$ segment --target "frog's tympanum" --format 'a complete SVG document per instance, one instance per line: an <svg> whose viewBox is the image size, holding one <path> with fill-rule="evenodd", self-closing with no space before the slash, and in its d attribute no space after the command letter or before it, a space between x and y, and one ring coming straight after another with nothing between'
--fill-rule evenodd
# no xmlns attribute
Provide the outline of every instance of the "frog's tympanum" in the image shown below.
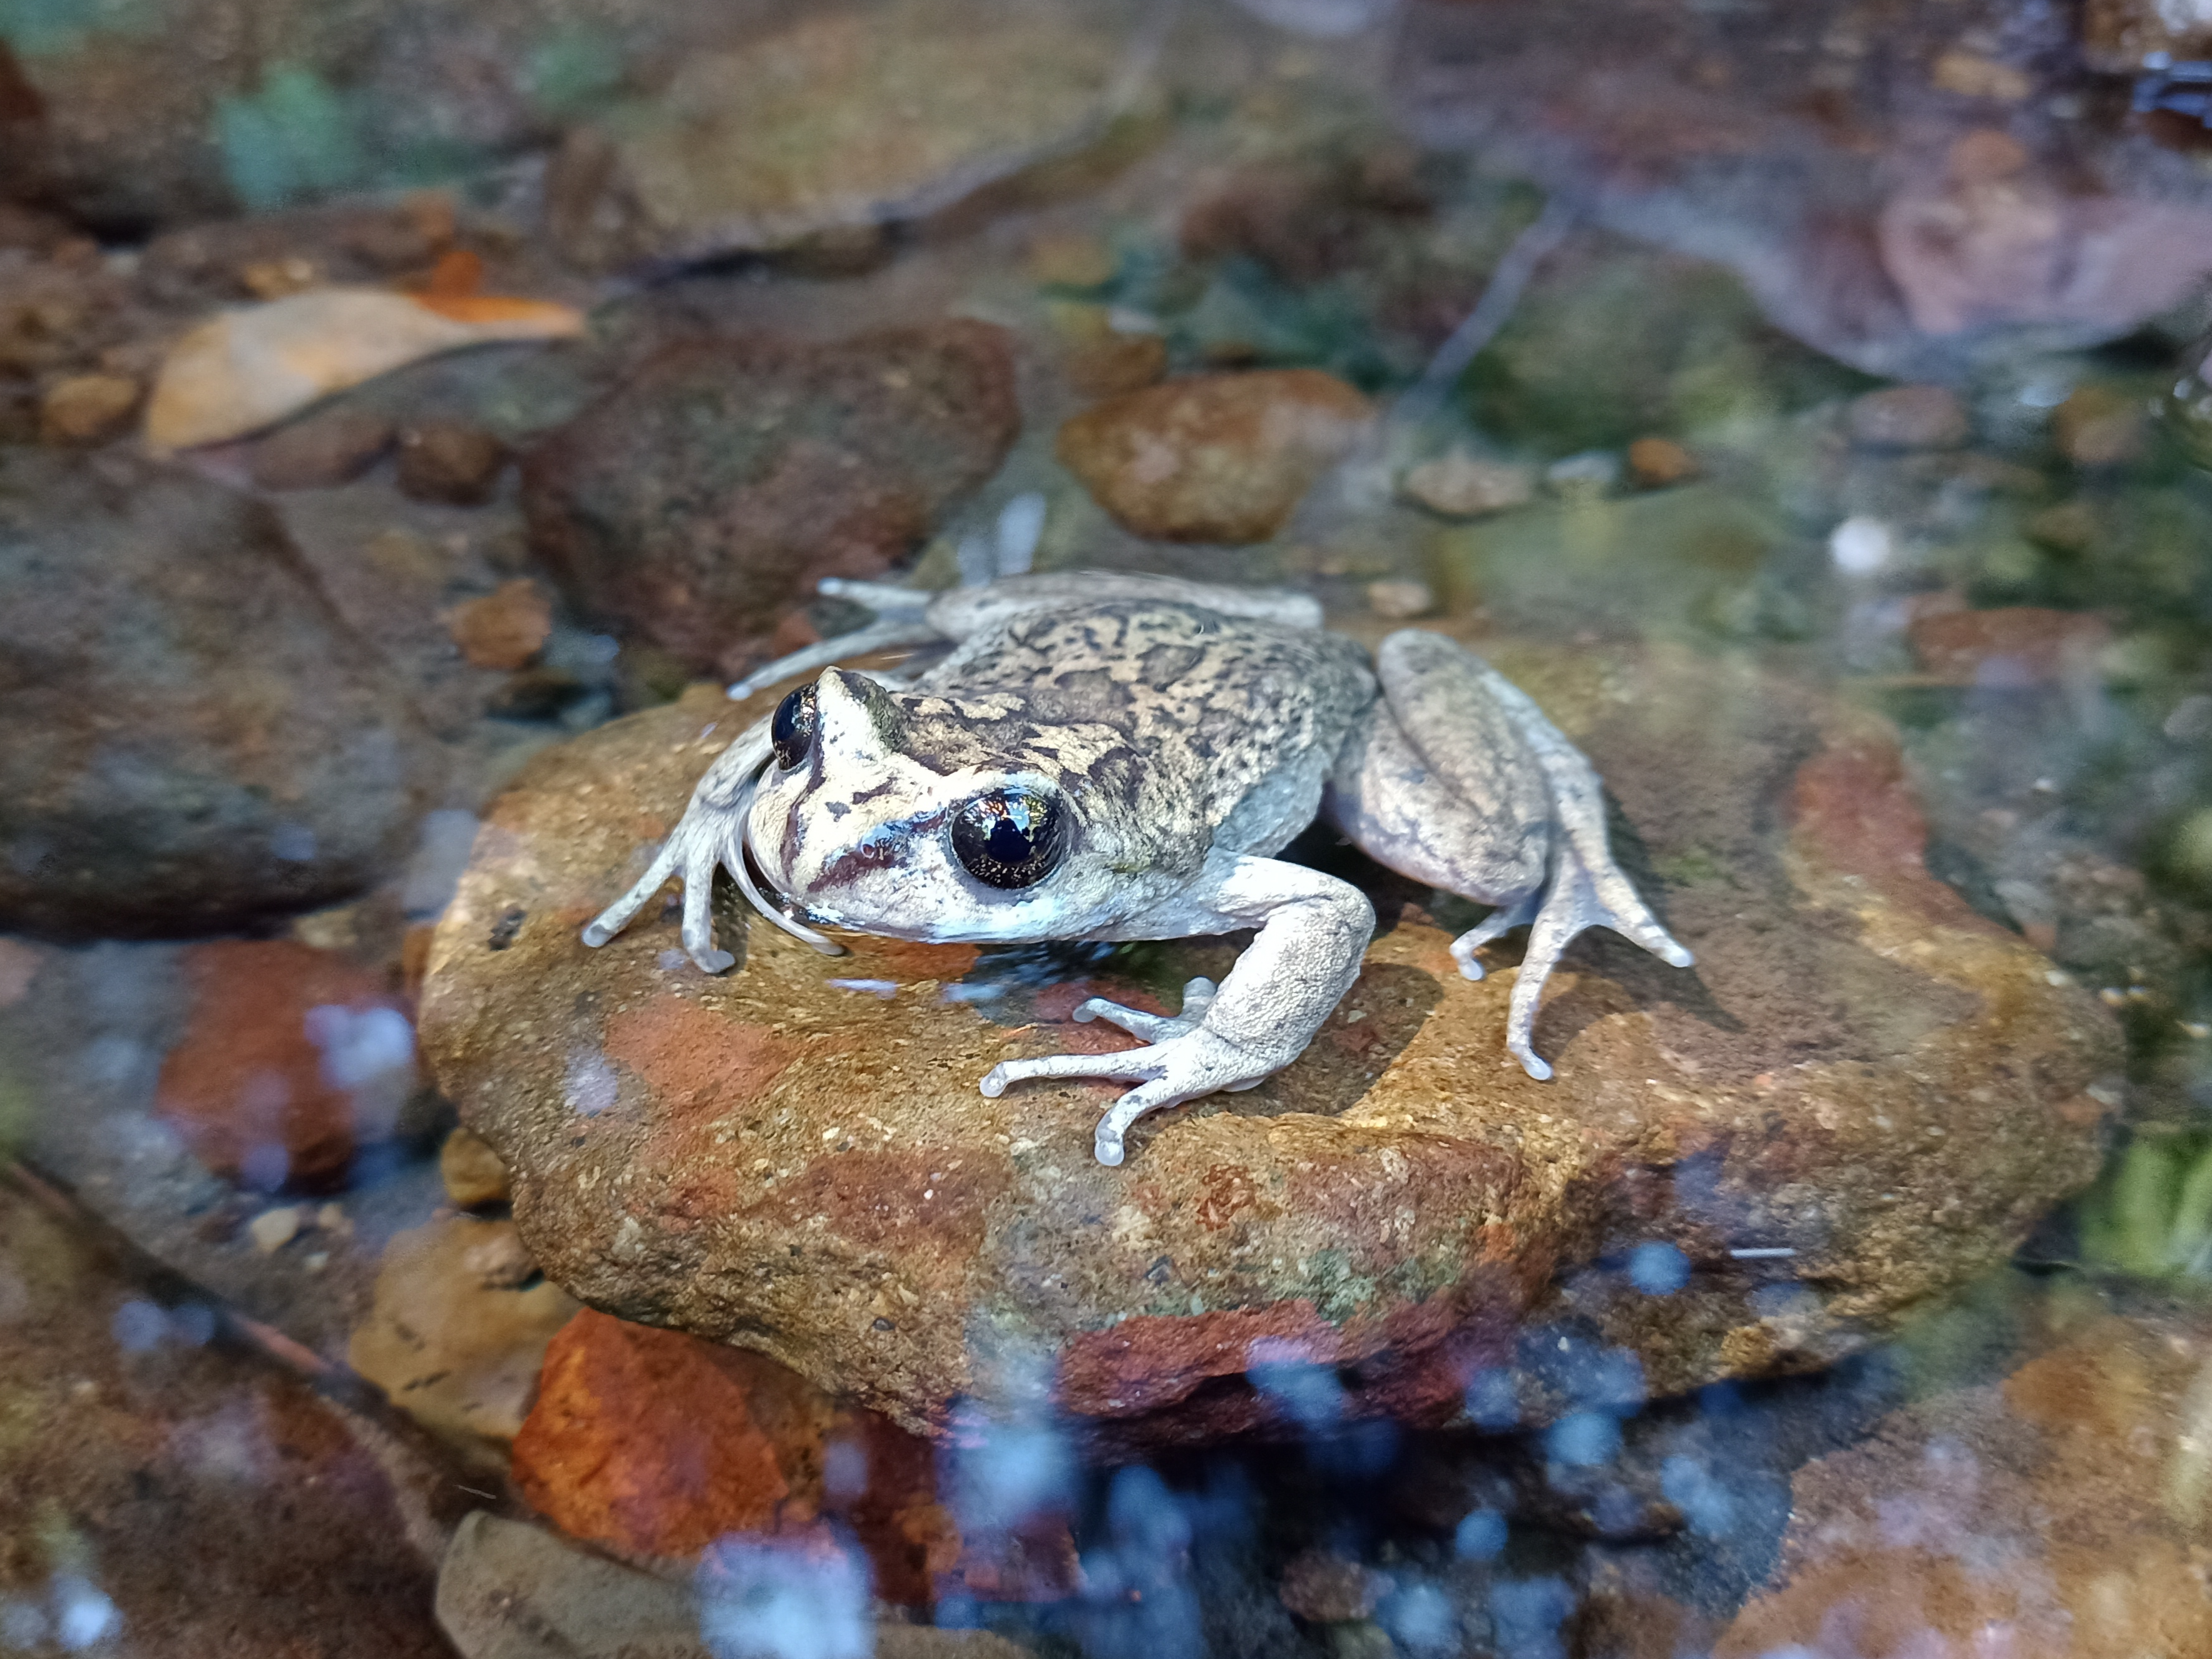
<svg viewBox="0 0 2212 1659"><path fill-rule="evenodd" d="M1129 1051L1005 1061L981 1080L987 1096L1030 1077L1096 1077L1133 1083L1097 1127L1097 1158L1119 1164L1127 1129L1145 1113L1217 1091L1247 1089L1296 1060L1356 978L1376 920L1368 898L1346 881L1272 857L1319 815L1384 866L1496 908L1451 946L1463 975L1480 978L1478 948L1522 923L1532 928L1507 1015L1506 1046L1536 1079L1552 1075L1530 1044L1542 983L1575 934L1601 923L1678 967L1692 960L1653 916L1609 854L1599 778L1526 696L1454 641L1418 629L1392 633L1374 653L1322 629L1319 605L1304 595L1090 571L1018 577L939 594L864 583L824 584L875 609L883 621L763 669L748 687L892 644L951 646L927 668L890 675L829 667L735 740L703 775L681 821L640 882L585 930L586 944L605 944L674 875L684 884L683 941L693 962L711 974L733 963L714 942L708 894L720 866L766 918L824 950L838 949L807 921L921 942L1152 940L1258 930L1222 984L1191 980L1179 1016L1167 1018L1094 998L1074 1018L1106 1019L1146 1041ZM800 914L771 904L753 872Z"/></svg>

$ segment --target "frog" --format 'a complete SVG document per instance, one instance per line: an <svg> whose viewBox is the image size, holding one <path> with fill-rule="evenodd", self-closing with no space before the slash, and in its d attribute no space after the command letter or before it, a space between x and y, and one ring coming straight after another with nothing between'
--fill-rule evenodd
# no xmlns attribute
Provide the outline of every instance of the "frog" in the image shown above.
<svg viewBox="0 0 2212 1659"><path fill-rule="evenodd" d="M1031 1079L1096 1079L1127 1085L1093 1131L1094 1158L1118 1166L1139 1119L1183 1103L1251 1088L1297 1060L1356 981L1376 923L1372 902L1352 882L1276 855L1316 820L1400 875L1492 908L1449 947L1461 974L1483 978L1482 950L1514 928L1529 929L1504 1018L1504 1048L1538 1082L1553 1076L1533 1041L1543 988L1573 938L1603 925L1676 968L1693 964L1613 857L1598 773L1531 699L1469 648L1436 629L1405 627L1368 648L1326 626L1309 593L1103 570L1011 574L943 592L833 578L821 590L865 609L867 625L778 659L729 689L747 696L795 677L803 680L729 744L701 777L682 817L635 884L584 929L585 945L605 945L673 878L683 885L680 938L689 961L710 975L736 963L716 940L709 895L722 870L764 920L826 954L843 950L822 927L929 943L1149 942L1252 932L1224 978L1191 978L1172 1017L1094 996L1073 1010L1077 1022L1106 1021L1140 1040L1130 1049L1003 1060L979 1080L989 1098ZM915 653L894 671L842 665L893 648Z"/></svg>

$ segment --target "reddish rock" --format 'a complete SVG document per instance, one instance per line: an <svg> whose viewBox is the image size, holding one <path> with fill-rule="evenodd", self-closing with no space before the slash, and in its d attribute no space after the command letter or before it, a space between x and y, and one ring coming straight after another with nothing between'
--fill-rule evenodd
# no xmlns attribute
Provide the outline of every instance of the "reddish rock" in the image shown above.
<svg viewBox="0 0 2212 1659"><path fill-rule="evenodd" d="M358 1150L389 1137L415 1082L412 1034L405 1015L378 980L337 955L288 940L218 942L192 948L183 969L192 993L187 1031L162 1065L156 1106L203 1164L226 1177L259 1188L320 1188L340 1183Z"/></svg>
<svg viewBox="0 0 2212 1659"><path fill-rule="evenodd" d="M578 1314L549 1348L537 1403L514 1445L514 1478L531 1504L569 1534L647 1557L690 1559L732 1532L830 1540L826 1519L850 1530L871 1559L877 1595L908 1605L929 1601L941 1583L987 1599L1045 1599L1070 1593L1075 1581L1074 1552L1064 1517L1038 1516L1022 1527L963 1539L936 1495L933 1450L876 1413L841 1406L793 1371L763 1356L588 1311Z"/></svg>
<svg viewBox="0 0 2212 1659"><path fill-rule="evenodd" d="M1868 392L1853 400L1847 411L1850 431L1856 442L1872 447L1905 449L1954 448L1967 441L1971 429L1966 411L1956 395L1944 386L1906 385Z"/></svg>
<svg viewBox="0 0 2212 1659"><path fill-rule="evenodd" d="M757 645L821 576L875 577L916 546L949 509L996 469L1019 428L1012 356L1002 330L963 319L815 346L767 338L683 343L654 356L635 376L537 446L523 460L523 503L535 548L584 611L612 619L702 670Z"/></svg>
<svg viewBox="0 0 2212 1659"><path fill-rule="evenodd" d="M342 406L303 416L251 445L250 465L253 481L263 489L277 491L331 488L349 483L373 467L393 445L396 427L389 416L373 410Z"/></svg>
<svg viewBox="0 0 2212 1659"><path fill-rule="evenodd" d="M1067 422L1058 434L1058 456L1117 520L1133 533L1158 539L1239 544L1264 540L1279 530L1320 473L1350 450L1373 413L1369 401L1349 385L1314 369L1291 369L1187 377L1109 399Z"/></svg>
<svg viewBox="0 0 2212 1659"><path fill-rule="evenodd" d="M952 1432L956 1401L988 1414L1032 1397L1035 1354L1054 1355L1055 1403L1079 1442L1121 1450L1294 1427L1249 1375L1255 1353L1339 1367L1350 1416L1452 1422L1474 1368L1516 1365L1512 1334L1572 1315L1638 1358L1653 1394L1832 1363L2004 1256L2039 1217L2094 1172L2118 1039L2102 1005L1930 877L1893 733L1790 683L1689 656L1595 647L1547 650L1489 638L1482 647L1591 754L1642 848L1644 887L1698 963L1678 973L1599 934L1572 949L1536 1026L1558 1079L1531 1082L1502 1048L1510 970L1465 981L1417 889L1382 883L1383 930L1352 993L1297 1062L1246 1093L1197 1103L1140 1125L1123 1168L1096 1165L1088 1139L1111 1084L1031 1084L987 1100L975 1084L998 1059L1131 1042L1102 1025L1064 1023L1075 996L1000 952L854 938L836 962L724 911L741 969L712 979L662 967L676 925L659 908L598 951L576 933L639 869L729 733L756 713L702 693L548 750L489 811L477 859L438 930L424 994L425 1043L447 1094L514 1171L517 1213L549 1273L594 1304L772 1352L813 1382L920 1431ZM1692 1269L1682 1292L1649 1297L1595 1263L1656 1238L1675 1244ZM1228 946L1188 940L1146 953L1148 994L1226 968ZM1568 1408L1531 1372L1520 1406L1530 1421ZM1792 1249L1787 1287L1735 1248Z"/></svg>
<svg viewBox="0 0 2212 1659"><path fill-rule="evenodd" d="M1756 1659L1785 1651L1814 1659L1852 1659L1868 1654L2002 1652L2008 1659L2128 1659L2212 1653L2212 1603L2203 1586L2212 1556L2212 1516L2203 1502L2212 1466L2203 1436L2206 1378L2212 1376L2212 1335L2200 1318L2107 1316L2091 1320L2063 1346L2026 1364L1998 1387L1957 1388L1893 1414L1859 1445L1814 1460L1796 1473L1778 1583L1753 1597L1711 1650L1715 1659Z"/></svg>
<svg viewBox="0 0 2212 1659"><path fill-rule="evenodd" d="M456 422L435 421L401 432L396 480L402 493L417 500L459 506L478 506L492 499L510 455L506 445L493 434Z"/></svg>
<svg viewBox="0 0 2212 1659"><path fill-rule="evenodd" d="M2069 670L2093 669L2097 655L2111 640L2110 625L2099 615L2033 607L2012 607L1985 611L1954 610L1924 613L1910 623L1906 636L1916 658L1925 671L1951 682L1990 689L2018 689L2053 683Z"/></svg>
<svg viewBox="0 0 2212 1659"><path fill-rule="evenodd" d="M493 593L462 603L447 613L447 626L465 658L473 665L486 669L513 670L522 668L538 654L552 629L552 609L549 599L534 582L524 578L502 583Z"/></svg>

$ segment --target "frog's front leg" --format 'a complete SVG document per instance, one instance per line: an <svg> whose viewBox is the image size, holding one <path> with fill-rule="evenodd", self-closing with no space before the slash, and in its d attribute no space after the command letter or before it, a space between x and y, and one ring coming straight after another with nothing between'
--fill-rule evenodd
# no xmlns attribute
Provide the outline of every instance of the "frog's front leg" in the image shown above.
<svg viewBox="0 0 2212 1659"><path fill-rule="evenodd" d="M1588 927L1607 926L1674 966L1689 966L1693 957L1660 925L1613 858L1607 840L1602 787L1589 762L1526 696L1473 653L1439 635L1412 629L1386 637L1376 655L1385 700L1345 750L1332 776L1325 811L1344 832L1379 862L1437 887L1498 907L1490 917L1454 941L1451 951L1466 978L1483 977L1476 950L1513 927L1530 924L1529 939L1508 1006L1507 1046L1533 1079L1549 1079L1553 1068L1533 1051L1533 1030L1544 983L1570 942Z"/></svg>
<svg viewBox="0 0 2212 1659"><path fill-rule="evenodd" d="M1077 1017L1104 1018L1151 1040L1139 1048L1112 1054L1063 1055L1001 1062L981 1080L982 1093L995 1098L1012 1083L1031 1078L1087 1077L1136 1082L1098 1124L1094 1142L1097 1159L1109 1166L1122 1162L1126 1130L1151 1111L1213 1093L1248 1089L1297 1059L1356 978L1375 922L1372 907L1358 890L1334 878L1274 860L1235 857L1169 903L1128 920L1103 936L1119 939L1167 939L1225 933L1257 926L1260 932L1217 990L1204 979L1187 986L1183 1015L1170 1020L1093 1000Z"/></svg>

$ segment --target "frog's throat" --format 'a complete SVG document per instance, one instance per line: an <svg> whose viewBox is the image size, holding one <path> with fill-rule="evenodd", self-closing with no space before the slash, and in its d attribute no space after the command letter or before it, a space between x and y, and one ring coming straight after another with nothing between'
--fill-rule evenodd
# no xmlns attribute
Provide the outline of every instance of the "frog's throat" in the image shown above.
<svg viewBox="0 0 2212 1659"><path fill-rule="evenodd" d="M776 927L827 956L845 955L844 947L793 918L764 892L753 876L754 858L750 842L751 813L757 792L769 763L765 758L758 768L748 774L736 797L737 829L727 866L744 896L757 912Z"/></svg>

